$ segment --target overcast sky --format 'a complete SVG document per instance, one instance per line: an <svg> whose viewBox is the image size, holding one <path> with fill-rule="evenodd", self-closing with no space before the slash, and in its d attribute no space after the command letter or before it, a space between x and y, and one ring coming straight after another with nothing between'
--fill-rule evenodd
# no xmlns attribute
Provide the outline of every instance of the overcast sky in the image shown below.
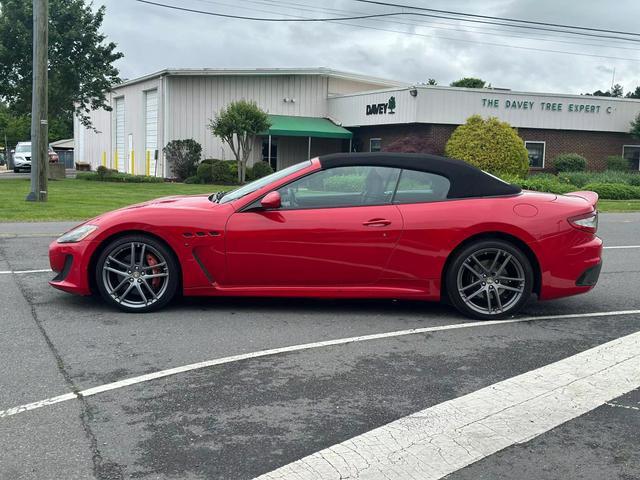
<svg viewBox="0 0 640 480"><path fill-rule="evenodd" d="M550 37L555 33L512 29L433 18L401 17L326 23L267 23L220 18L166 9L129 0L95 0L96 5L104 4L107 8L104 31L126 56L117 63L123 78L132 78L165 68L180 67L204 68L309 67L325 67L416 83L433 77L443 86L463 76L478 76L496 86L516 90L567 93L580 93L609 89L615 67L615 82L622 84L626 92L640 84L640 43L575 36ZM620 0L613 2L598 0L429 0L395 0L390 3L396 3L472 13L640 33L640 0ZM399 9L360 3L353 0L153 0L162 3L228 14L261 17L323 17L394 12ZM537 51L529 49L555 50L620 58L603 58Z"/></svg>

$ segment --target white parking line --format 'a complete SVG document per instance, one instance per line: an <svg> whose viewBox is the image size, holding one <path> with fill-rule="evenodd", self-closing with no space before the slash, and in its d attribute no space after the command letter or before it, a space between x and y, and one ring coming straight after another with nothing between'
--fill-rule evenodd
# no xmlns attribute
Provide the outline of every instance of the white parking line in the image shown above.
<svg viewBox="0 0 640 480"><path fill-rule="evenodd" d="M640 245L630 245L626 246L604 246L603 249L635 249L640 248Z"/></svg>
<svg viewBox="0 0 640 480"><path fill-rule="evenodd" d="M559 425L588 412L640 386L640 332L636 332L565 359L500 382L477 391L436 405L317 452L259 477L259 480L297 479L306 480L417 478L424 480L439 479L514 444L523 443Z"/></svg>
<svg viewBox="0 0 640 480"><path fill-rule="evenodd" d="M50 269L37 269L35 270L6 270L0 271L0 274L21 274L40 273L48 273L53 271Z"/></svg>
<svg viewBox="0 0 640 480"><path fill-rule="evenodd" d="M483 327L535 321L630 315L640 315L640 310L625 310L623 311L598 312L517 318L508 320L480 321L420 328L345 338L310 343L276 348L214 359L150 373L94 387L75 393L70 393L0 411L0 418L6 417L45 406L81 397L86 397L113 390L191 371L250 359L318 348L332 346L411 335L476 327Z"/></svg>

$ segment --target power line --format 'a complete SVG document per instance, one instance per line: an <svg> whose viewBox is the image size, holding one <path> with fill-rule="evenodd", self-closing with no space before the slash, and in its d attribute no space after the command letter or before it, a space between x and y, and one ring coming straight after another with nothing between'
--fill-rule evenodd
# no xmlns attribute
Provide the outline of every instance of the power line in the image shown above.
<svg viewBox="0 0 640 480"><path fill-rule="evenodd" d="M602 48L611 48L627 50L638 51L637 47L626 47L619 44L595 43L586 43L578 41L575 42L566 40L566 37L554 36L563 40L553 39L554 35L549 38L541 38L535 35L546 35L542 33L529 32L534 37L506 33L502 30L491 28L480 30L472 30L460 28L452 23L427 22L418 20L403 22L396 20L391 20L391 23L402 25L440 30L454 31L484 35L496 35L489 32L497 32L503 37L517 38L554 43L585 46L592 46ZM332 8L319 8L304 4L279 0L239 0L247 3L261 5L289 8L310 12L318 12L329 11L334 13L351 14L357 15L363 13L350 10ZM235 6L237 5L211 0L196 0L196 1L213 5ZM255 9L252 10L268 13L274 13L270 11ZM369 19L374 22L382 22L385 20L379 19ZM444 25L439 27L434 25ZM280 14L287 15L285 12ZM455 28L446 28L447 26Z"/></svg>
<svg viewBox="0 0 640 480"><path fill-rule="evenodd" d="M427 38L435 38L474 44L494 46L547 53L553 53L594 58L601 58L626 61L639 62L640 60L636 58L629 58L612 56L559 50L520 46L473 40L468 40L452 37L447 37L388 29L339 21L327 20L323 20L324 22L350 26L358 28L379 31L409 35ZM136 1L193 13L198 13L237 19L260 19L260 17L245 17L237 15L229 15L212 12L195 10L152 2L148 0L136 0ZM309 19L297 16L295 19L280 19L283 20L302 21L307 20L313 20L318 21L318 19Z"/></svg>
<svg viewBox="0 0 640 480"><path fill-rule="evenodd" d="M135 0L141 3L144 3L175 10L220 17L244 20L266 22L330 22L400 16L414 16L456 20L474 23L516 27L521 28L554 32L599 38L613 39L640 43L640 39L632 39L623 37L608 35L601 35L589 33L568 31L551 28L535 27L523 25L513 25L483 20L479 20L463 19L438 15L412 12L394 12L378 14L362 15L346 17L324 18L268 18L226 14L216 12L206 11L155 2L148 0ZM419 7L407 7L405 6L401 8L413 8L421 10ZM381 4L385 4L382 2L375 2ZM366 1L364 0L354 0L357 1Z"/></svg>
<svg viewBox="0 0 640 480"><path fill-rule="evenodd" d="M373 18L399 16L414 15L409 13L397 12L375 14L329 18L274 18L256 17L236 15L194 9L159 3L148 0L136 0L138 2L166 8L182 11L226 18L264 22L330 22L348 20L370 19Z"/></svg>
<svg viewBox="0 0 640 480"><path fill-rule="evenodd" d="M478 18L515 22L533 25L551 26L556 27L567 28L597 32L621 34L625 35L640 36L640 33L595 28L591 27L578 26L526 20L476 14L471 14L460 12L444 10L433 9L408 5L378 1L379 0L352 0L357 2L402 8L413 9L423 11Z"/></svg>

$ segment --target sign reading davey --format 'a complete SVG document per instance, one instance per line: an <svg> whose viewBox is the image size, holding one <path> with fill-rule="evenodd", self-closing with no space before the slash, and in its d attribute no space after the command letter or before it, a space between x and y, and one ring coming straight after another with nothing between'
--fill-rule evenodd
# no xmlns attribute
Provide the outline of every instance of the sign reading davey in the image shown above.
<svg viewBox="0 0 640 480"><path fill-rule="evenodd" d="M386 103L382 103L366 105L366 115L395 114L396 102L394 95L393 97L392 95Z"/></svg>
<svg viewBox="0 0 640 480"><path fill-rule="evenodd" d="M507 110L534 110L558 112L567 111L573 113L586 113L597 114L601 112L601 106L601 105L585 103L572 103L552 102L540 101L536 102L529 100L502 99L482 98L482 106L486 108L491 108ZM610 105L603 109L607 114L611 114L613 109Z"/></svg>

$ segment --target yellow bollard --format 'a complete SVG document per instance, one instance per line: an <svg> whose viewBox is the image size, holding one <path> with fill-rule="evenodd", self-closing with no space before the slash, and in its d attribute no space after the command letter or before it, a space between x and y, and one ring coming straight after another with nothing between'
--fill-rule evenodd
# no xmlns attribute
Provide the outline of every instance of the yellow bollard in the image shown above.
<svg viewBox="0 0 640 480"><path fill-rule="evenodd" d="M134 172L135 162L134 152L132 149L131 154L131 174L133 175L136 173Z"/></svg>
<svg viewBox="0 0 640 480"><path fill-rule="evenodd" d="M149 176L150 174L150 152L148 149L146 152L146 176Z"/></svg>
<svg viewBox="0 0 640 480"><path fill-rule="evenodd" d="M103 151L102 154L102 166L106 168L106 151Z"/></svg>

